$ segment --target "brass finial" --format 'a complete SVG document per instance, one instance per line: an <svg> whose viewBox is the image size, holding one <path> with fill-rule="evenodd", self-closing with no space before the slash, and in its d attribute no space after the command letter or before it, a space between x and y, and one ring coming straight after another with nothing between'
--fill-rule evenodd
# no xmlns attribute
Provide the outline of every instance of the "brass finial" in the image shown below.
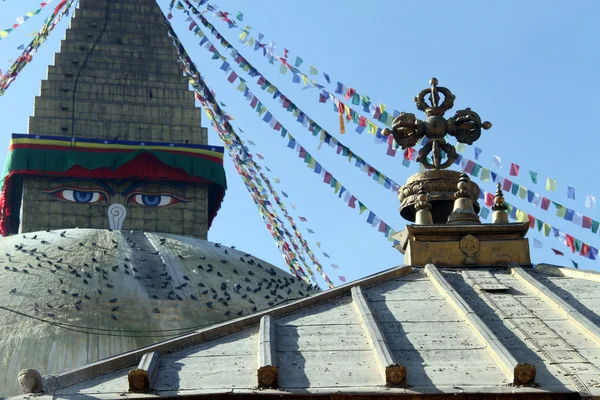
<svg viewBox="0 0 600 400"><path fill-rule="evenodd" d="M414 98L418 110L425 112L427 119L423 121L416 118L415 114L403 112L393 120L392 129L384 129L382 133L385 137L392 134L396 143L404 149L415 146L421 138L427 137L428 141L419 152L416 160L428 169L446 169L458 158L455 148L444 140L444 135L449 134L455 137L459 143L471 144L480 138L482 128L486 130L491 128L492 124L486 121L482 123L480 116L469 108L457 111L454 116L446 120L443 115L454 106L455 97L448 88L438 86L437 78L431 78L430 83L431 87L423 90ZM444 97L443 101L440 105L440 93ZM427 158L431 154L431 163ZM430 97L427 103L426 96Z"/></svg>
<svg viewBox="0 0 600 400"><path fill-rule="evenodd" d="M429 200L429 195L425 191L423 185L421 181L419 191L417 195L417 201L415 205L416 213L415 224L420 225L433 225L433 219L431 211L432 206Z"/></svg>
<svg viewBox="0 0 600 400"><path fill-rule="evenodd" d="M455 198L453 211L448 218L448 224L481 224L480 220L478 216L474 211L473 201L470 197L470 193L469 186L470 180L467 174L463 172L460 176L457 186L457 191L454 196Z"/></svg>
<svg viewBox="0 0 600 400"><path fill-rule="evenodd" d="M493 212L492 217L492 224L509 224L508 215L506 212L507 208L501 187L501 183L497 183L496 188L497 188L496 193L494 200L494 204L492 207Z"/></svg>

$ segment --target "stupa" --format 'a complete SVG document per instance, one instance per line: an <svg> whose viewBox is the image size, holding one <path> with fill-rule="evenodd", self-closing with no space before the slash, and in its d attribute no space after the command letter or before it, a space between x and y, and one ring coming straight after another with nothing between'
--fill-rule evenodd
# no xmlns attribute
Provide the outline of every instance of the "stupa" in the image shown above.
<svg viewBox="0 0 600 400"><path fill-rule="evenodd" d="M526 238L528 223L509 223L502 191L498 188L494 202L492 223L481 223L477 213L478 187L463 173L444 170L456 154L444 138L447 133L466 143L472 143L490 123L482 123L478 115L468 108L445 120L444 113L450 109L455 96L435 81L417 97L417 107L428 115L424 122L409 113L397 116L390 133L401 146L415 146L417 137L429 138L418 159L429 170L411 177L400 190L401 214L410 221L396 237L405 264L294 302L238 318L72 370L42 377L36 370L24 371L19 377L26 398L33 393L50 398L158 398L331 399L555 399L597 398L600 394L600 273L540 264L533 267ZM431 104L424 103L427 94Z"/></svg>
<svg viewBox="0 0 600 400"><path fill-rule="evenodd" d="M226 187L222 147L207 144L207 130L200 127L200 113L165 26L162 12L154 0L81 0L35 103L34 112L29 121L28 134L14 134L5 166L0 203L0 255L0 398L21 392L15 376L22 370L33 367L46 375L73 368L191 331L309 295L311 286L244 251L206 241L208 230L221 205Z"/></svg>

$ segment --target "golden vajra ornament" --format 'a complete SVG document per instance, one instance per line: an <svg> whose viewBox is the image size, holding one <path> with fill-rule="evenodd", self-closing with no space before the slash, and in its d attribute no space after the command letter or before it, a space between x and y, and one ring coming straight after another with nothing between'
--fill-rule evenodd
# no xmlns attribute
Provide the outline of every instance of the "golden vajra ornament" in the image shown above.
<svg viewBox="0 0 600 400"><path fill-rule="evenodd" d="M443 115L454 106L455 97L449 89L437 86L439 81L434 77L430 81L431 88L422 90L414 100L418 109L426 113L427 119L423 121L416 118L415 114L403 112L397 117L393 121L391 130L387 128L383 130L383 135L388 136L392 134L396 143L404 149L415 146L421 138L427 137L428 141L419 152L416 160L428 169L444 169L450 167L454 161L459 158L454 147L446 142L444 138L446 134L454 136L458 142L470 145L480 138L482 128L486 130L491 128L492 124L486 121L482 123L478 114L469 108L456 111L454 116L446 120ZM440 94L443 95L443 101L440 106ZM427 95L428 97L429 105L426 100ZM428 159L431 153L431 161Z"/></svg>

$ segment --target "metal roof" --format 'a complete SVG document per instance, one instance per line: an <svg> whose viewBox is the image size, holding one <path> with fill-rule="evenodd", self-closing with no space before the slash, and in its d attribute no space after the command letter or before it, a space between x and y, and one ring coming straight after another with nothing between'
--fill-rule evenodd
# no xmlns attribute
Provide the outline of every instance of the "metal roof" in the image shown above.
<svg viewBox="0 0 600 400"><path fill-rule="evenodd" d="M600 395L600 308L599 273L550 267L522 268L515 264L506 268L438 268L430 264L423 268L402 266L294 302L126 353L73 370L45 378L46 394L55 398L101 398L162 396L238 395L250 396L281 395L366 396L388 394L473 394L578 398ZM148 376L148 393L130 392L131 371ZM157 361L154 367L149 367L152 357ZM519 386L531 378L529 385Z"/></svg>

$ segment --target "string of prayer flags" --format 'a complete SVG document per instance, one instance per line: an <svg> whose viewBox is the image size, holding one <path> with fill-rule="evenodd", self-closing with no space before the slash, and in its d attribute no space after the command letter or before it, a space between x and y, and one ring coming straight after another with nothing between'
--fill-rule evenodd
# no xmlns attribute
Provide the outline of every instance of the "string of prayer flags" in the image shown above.
<svg viewBox="0 0 600 400"><path fill-rule="evenodd" d="M542 209L547 211L550 201L543 197L538 195L532 191L521 187L517 185L513 187L514 183L509 180L501 179L507 190L511 190L511 194L512 193L518 194L519 197L524 199L527 198L528 202L532 203L533 202L540 205ZM480 171L482 177L484 181L490 177L492 177L495 181L494 175L498 176L491 171L484 168L478 164L469 163L466 159L464 164L470 172L475 173L472 175L476 176ZM501 162L500 157L496 156L497 165L501 166ZM306 116L298 113L300 116L299 122L301 122ZM589 226L589 220L594 221L586 217L585 221L587 221L584 226ZM519 216L521 219L525 219L525 215L520 213ZM582 216L581 221L582 227L584 224L584 220ZM578 217L573 219L575 222L579 221ZM284 102L288 99L284 97L282 100ZM535 178L533 179L537 179L537 174L534 174ZM336 111L339 112L339 106ZM352 97L355 94L351 93ZM402 163L406 166L408 164ZM270 87L267 84L266 87ZM277 91L276 87L274 91ZM593 224L590 225L593 227ZM289 108L289 102L288 105Z"/></svg>
<svg viewBox="0 0 600 400"><path fill-rule="evenodd" d="M386 108L385 104L380 104L382 107L375 107L376 102L372 102L368 96L357 93L353 88L353 95L350 99L354 105L362 105L365 112L370 112L377 120L379 115ZM302 79L298 78L298 83L302 81L307 82L306 76L309 75L319 74L314 65L310 65L311 69L307 75L298 70L304 60L297 56L293 66L288 63L288 56L289 50L285 49L284 53L284 57L275 57L275 60L280 61L281 64L293 72L294 76L302 76ZM249 35L250 27L240 28L245 35L242 42L256 47L254 49L262 48L257 43L256 39L250 40L251 36ZM338 81L335 93L342 94L347 92L350 87ZM530 177L533 183L537 185L538 175L535 171L530 171ZM499 156L494 156L494 166L501 168L502 164ZM398 112L393 112L386 121L380 121L389 126L393 117ZM475 158L477 161L481 152L481 148L474 148ZM311 87L315 87L324 90L323 86L311 80ZM328 83L332 83L329 74L322 73ZM460 143L457 147L459 152L464 151ZM373 134L377 133L377 128L368 130ZM319 96L320 100L327 99L327 96L322 96L322 92ZM258 43L263 39L263 35L259 35ZM388 149L388 154L393 155L392 151ZM273 56L269 55L271 62ZM344 132L348 128L344 126Z"/></svg>
<svg viewBox="0 0 600 400"><path fill-rule="evenodd" d="M271 55L268 56L269 63L272 64L274 60L278 61L292 71L295 76L300 76L304 80L307 75L318 75L319 71L315 66L310 65L308 74L303 73L299 69L304 60L300 57L296 56L293 67L288 61L289 49L284 49L284 53L283 57ZM254 50L258 50L264 46L261 42L265 36L259 33L257 39L250 34L251 27L239 28L242 32L239 37L241 42L249 46L254 47ZM374 104L378 104L370 100L369 96L356 93L356 98L362 105L366 112L376 113ZM338 88L335 92L339 94L345 93L347 86L338 81ZM329 74L323 72L322 74L329 85L331 82L331 78ZM324 86L312 81L312 87L317 87L323 90ZM378 103L381 107L378 107L382 113L387 107L382 103ZM232 28L237 25L228 24L228 28ZM389 113L396 116L400 112ZM390 120L388 126L391 126L391 118ZM214 15L219 18L219 13ZM301 81L299 79L297 83Z"/></svg>
<svg viewBox="0 0 600 400"><path fill-rule="evenodd" d="M314 137L320 134L321 142L329 145L330 149L336 149L337 154L346 158L362 171L387 189L396 193L400 186L395 182L355 153L348 147L325 131L302 110L297 107L289 98L276 87L272 85L248 62L234 49L232 51L234 60L239 66L246 65L250 67L247 72L250 74L254 71L254 76L259 78L256 83L263 89L273 87L275 96L279 98L281 104L287 111L294 110L292 111L297 117L296 122L302 125L311 132ZM250 101L249 105L261 112L266 112L261 121L269 124L273 130L280 131L284 136L287 131L266 107L259 100L257 96L246 86L243 93L246 99ZM235 73L231 68L225 56L221 68L230 77ZM235 83L237 79L242 79L236 74L233 80L227 79L231 83ZM213 46L210 41L206 41L204 48ZM215 30L215 34L223 40L219 32ZM294 147L294 144L290 141L287 146ZM340 118L343 122L343 117L341 113ZM415 151L410 148L409 152ZM226 68L222 67L227 64Z"/></svg>
<svg viewBox="0 0 600 400"><path fill-rule="evenodd" d="M20 26L29 19L34 16L40 13L44 7L51 3L54 0L48 0L48 1L40 3L40 7L34 11L28 12L24 15L16 18L16 23L11 26L11 27L6 29L0 30L0 40L6 38L9 34Z"/></svg>
<svg viewBox="0 0 600 400"><path fill-rule="evenodd" d="M15 61L4 75L0 76L0 96L4 95L4 94L12 82L17 78L19 74L28 63L32 61L33 57L37 50L47 39L55 27L65 15L68 15L69 11L75 0L61 0L55 8L53 12L46 20L44 25L29 44Z"/></svg>
<svg viewBox="0 0 600 400"><path fill-rule="evenodd" d="M224 142L230 154L235 161L235 165L252 197L257 205L266 224L291 271L300 279L304 279L307 283L311 283L301 266L297 263L297 257L283 237L282 233L290 236L286 229L279 222L277 216L270 212L268 208L272 208L271 203L262 201L261 194L265 192L264 188L258 189L255 185L260 182L253 167L255 164L246 147L241 144L241 140L229 122L231 118L225 114L215 100L213 92L207 87L193 62L181 44L169 21L165 17L165 23L168 28L168 32L177 51L179 60L184 65L184 71L189 78L197 98L202 104L210 120ZM298 249L293 239L291 243L293 248Z"/></svg>

